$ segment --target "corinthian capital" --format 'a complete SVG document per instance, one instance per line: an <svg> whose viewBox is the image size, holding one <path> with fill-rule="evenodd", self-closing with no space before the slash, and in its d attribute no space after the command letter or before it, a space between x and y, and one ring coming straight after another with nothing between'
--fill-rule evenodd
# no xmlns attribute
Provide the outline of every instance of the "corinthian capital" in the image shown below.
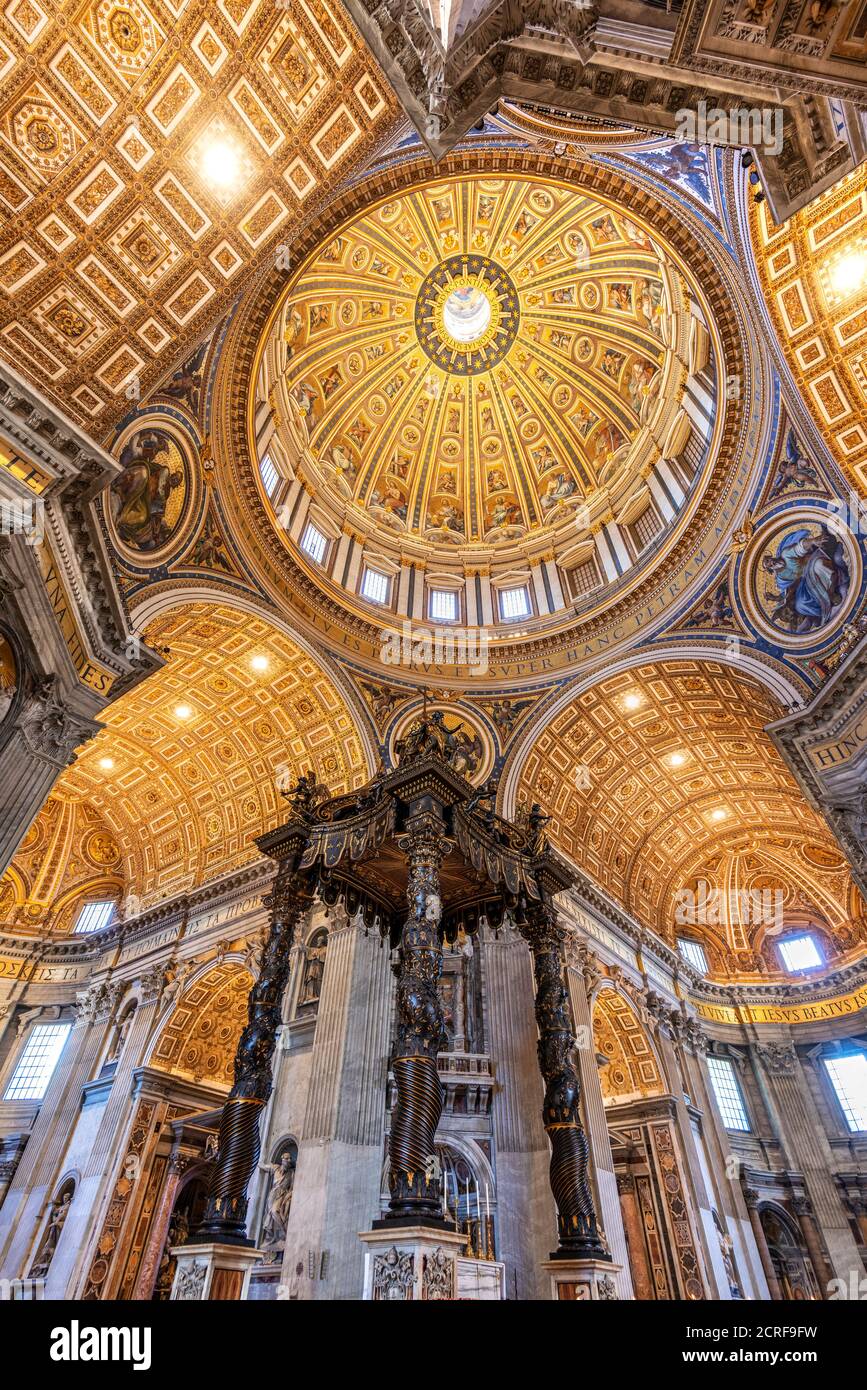
<svg viewBox="0 0 867 1390"><path fill-rule="evenodd" d="M797 1065L797 1054L793 1045L789 1043L768 1042L756 1046L756 1053L768 1073L779 1075L794 1075Z"/></svg>
<svg viewBox="0 0 867 1390"><path fill-rule="evenodd" d="M59 692L57 676L53 675L41 678L25 698L23 708L17 722L26 744L32 754L61 768L71 764L76 749L95 735L102 726L97 722L72 713L67 709Z"/></svg>

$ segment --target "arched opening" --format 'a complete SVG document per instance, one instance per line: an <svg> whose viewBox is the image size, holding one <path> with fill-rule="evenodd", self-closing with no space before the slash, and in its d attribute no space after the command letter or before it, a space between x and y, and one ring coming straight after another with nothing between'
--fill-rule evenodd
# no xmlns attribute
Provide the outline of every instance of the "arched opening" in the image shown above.
<svg viewBox="0 0 867 1390"><path fill-rule="evenodd" d="M165 1301L170 1299L176 1267L176 1258L171 1254L172 1248L185 1243L191 1231L195 1229L203 1216L207 1194L207 1178L203 1175L191 1175L180 1189L172 1210L165 1242L161 1253L151 1301Z"/></svg>
<svg viewBox="0 0 867 1390"><path fill-rule="evenodd" d="M259 857L254 838L280 823L286 808L279 788L309 769L334 792L349 792L364 783L372 769L368 741L361 733L358 713L330 671L284 629L261 616L226 603L185 601L160 610L141 634L146 644L166 654L165 665L145 682L110 705L101 717L104 727L57 782L53 798L60 804L90 806L125 893L124 916L134 916L149 905L200 885Z"/></svg>
<svg viewBox="0 0 867 1390"><path fill-rule="evenodd" d="M794 1223L779 1207L770 1205L760 1208L759 1216L776 1277L779 1283L783 1299L788 1300L817 1300L820 1296L816 1275L806 1248Z"/></svg>
<svg viewBox="0 0 867 1390"><path fill-rule="evenodd" d="M209 966L183 993L163 1026L152 1048L149 1065L196 1082L205 1082L225 1090L230 1087L236 1047L247 1016L247 1002L252 980L250 972L239 963L227 961Z"/></svg>

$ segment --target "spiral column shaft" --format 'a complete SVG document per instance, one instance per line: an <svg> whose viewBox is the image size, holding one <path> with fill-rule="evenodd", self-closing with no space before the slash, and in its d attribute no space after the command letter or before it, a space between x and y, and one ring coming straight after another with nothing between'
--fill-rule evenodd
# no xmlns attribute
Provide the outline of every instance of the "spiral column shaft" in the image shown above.
<svg viewBox="0 0 867 1390"><path fill-rule="evenodd" d="M442 968L440 884L439 872L446 845L443 838L444 826L439 804L427 797L413 804L401 845L407 857L408 872L407 891L409 916L403 929L399 951L397 999L397 1036L393 1065L397 1094L389 1138L390 1176L389 1219L422 1223L441 1219L441 1191L434 1139L443 1107L443 1093L436 1065L443 1032L443 1016L437 988Z"/></svg>
<svg viewBox="0 0 867 1390"><path fill-rule="evenodd" d="M272 1063L281 1016L282 1001L290 970L290 951L297 924L312 902L312 890L305 876L294 873L290 866L281 866L267 902L271 910L270 930L264 946L260 974L249 995L248 1020L238 1044L234 1066L234 1084L221 1116L218 1147L203 1220L191 1239L195 1242L214 1241L249 1244L246 1235L247 1187L258 1162L260 1150L259 1121L272 1089Z"/></svg>
<svg viewBox="0 0 867 1390"><path fill-rule="evenodd" d="M532 951L536 987L535 1012L539 1031L538 1048L539 1064L545 1086L543 1122L551 1144L550 1181L558 1213L559 1248L551 1258L584 1258L611 1259L599 1235L589 1175L589 1147L580 1116L580 1084L574 1061L575 1038L571 1009L563 978L565 962L561 932L554 909L545 903L531 910L520 928Z"/></svg>

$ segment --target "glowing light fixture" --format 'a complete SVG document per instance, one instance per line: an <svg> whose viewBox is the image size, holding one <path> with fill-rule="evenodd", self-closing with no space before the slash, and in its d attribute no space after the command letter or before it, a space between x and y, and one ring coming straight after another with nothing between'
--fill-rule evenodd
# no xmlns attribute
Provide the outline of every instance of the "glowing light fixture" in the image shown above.
<svg viewBox="0 0 867 1390"><path fill-rule="evenodd" d="M201 172L206 181L215 185L221 190L226 191L238 184L240 173L240 163L238 151L229 140L214 135L203 147L201 158Z"/></svg>
<svg viewBox="0 0 867 1390"><path fill-rule="evenodd" d="M727 817L728 813L725 808L716 808L712 813L711 818L715 821L722 821Z"/></svg>
<svg viewBox="0 0 867 1390"><path fill-rule="evenodd" d="M192 710L190 706L186 704L180 704L175 707L174 713L177 718L183 720L190 718L192 714Z"/></svg>
<svg viewBox="0 0 867 1390"><path fill-rule="evenodd" d="M682 766L686 760L686 755L681 752L676 752L671 754L670 759L670 764L674 767Z"/></svg>
<svg viewBox="0 0 867 1390"><path fill-rule="evenodd" d="M631 710L637 709L642 704L642 696L636 692L631 692L624 697L624 707Z"/></svg>
<svg viewBox="0 0 867 1390"><path fill-rule="evenodd" d="M114 760L110 757L102 757L99 761L99 767L105 770L111 770L114 766Z"/></svg>
<svg viewBox="0 0 867 1390"><path fill-rule="evenodd" d="M867 287L867 252L860 250L854 250L846 253L831 266L830 277L834 289L840 294L848 294L854 292L863 287Z"/></svg>
<svg viewBox="0 0 867 1390"><path fill-rule="evenodd" d="M253 670L260 672L267 670L269 663L268 657L258 653L251 658L251 666Z"/></svg>

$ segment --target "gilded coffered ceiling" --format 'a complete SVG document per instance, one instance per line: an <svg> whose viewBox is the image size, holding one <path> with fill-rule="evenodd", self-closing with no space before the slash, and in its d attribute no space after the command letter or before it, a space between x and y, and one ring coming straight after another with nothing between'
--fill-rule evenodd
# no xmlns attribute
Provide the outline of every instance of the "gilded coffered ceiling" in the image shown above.
<svg viewBox="0 0 867 1390"><path fill-rule="evenodd" d="M769 888L782 893L785 921L825 925L834 951L842 954L860 945L862 907L839 849L823 821L808 806L764 728L780 711L760 687L718 663L682 660L641 666L604 679L552 716L525 756L517 792L518 803L538 801L552 817L552 837L590 877L639 919L673 943L681 892L703 882L723 890L721 919L691 923L706 942L714 973L723 974L779 968L764 950L767 925L739 915L737 889Z"/></svg>
<svg viewBox="0 0 867 1390"><path fill-rule="evenodd" d="M255 0L88 0L13 0L5 6L0 34L0 204L6 216L0 238L0 351L96 434L105 433L226 310L251 270L288 237L301 218L378 145L396 116L397 104L341 7L332 0L301 0L291 7Z"/></svg>
<svg viewBox="0 0 867 1390"><path fill-rule="evenodd" d="M661 1095L665 1089L659 1067L645 1031L628 1001L612 988L602 988L595 997L593 1008L593 1041L598 1056L606 1061L599 1063L603 1100L606 1104L623 1103L642 1097Z"/></svg>
<svg viewBox="0 0 867 1390"><path fill-rule="evenodd" d="M118 849L110 865L115 880L123 879L128 913L195 886L257 857L253 838L281 822L286 809L275 783L284 767L290 777L310 768L337 793L362 785L370 774L354 713L321 667L298 645L264 621L226 607L191 604L154 620L143 635L150 646L169 649L165 667L152 679L116 701L101 717L106 727L81 750L75 763L58 781L52 803L63 815L91 817L104 842ZM13 882L28 882L27 841L9 871ZM44 894L43 922L49 914L48 890ZM86 802L85 811L62 810ZM50 824L38 832L47 843ZM83 850L98 838L91 831Z"/></svg>
<svg viewBox="0 0 867 1390"><path fill-rule="evenodd" d="M250 973L238 964L227 962L215 965L202 975L183 993L157 1038L149 1061L152 1066L198 1082L205 1081L228 1088L231 1084L237 1042L247 1017L249 992L252 984Z"/></svg>
<svg viewBox="0 0 867 1390"><path fill-rule="evenodd" d="M122 855L117 838L99 811L89 802L57 795L50 797L25 836L10 868L0 881L0 923L16 933L33 929L69 932L81 902L90 899L120 898L124 890Z"/></svg>
<svg viewBox="0 0 867 1390"><path fill-rule="evenodd" d="M331 493L347 520L360 511L393 537L410 533L435 546L499 545L567 521L570 543L607 517L645 510L650 498L646 476L665 441L683 396L689 370L677 326L688 321L690 294L671 256L634 217L607 207L573 187L524 178L491 177L436 183L378 206L324 246L292 288L272 329L260 382L260 399L267 395L283 420L285 454L296 457L299 434L322 501Z"/></svg>
<svg viewBox="0 0 867 1390"><path fill-rule="evenodd" d="M764 205L753 205L751 220L753 247L765 301L804 401L835 459L861 493L867 485L867 167L863 166L780 226L771 223Z"/></svg>

